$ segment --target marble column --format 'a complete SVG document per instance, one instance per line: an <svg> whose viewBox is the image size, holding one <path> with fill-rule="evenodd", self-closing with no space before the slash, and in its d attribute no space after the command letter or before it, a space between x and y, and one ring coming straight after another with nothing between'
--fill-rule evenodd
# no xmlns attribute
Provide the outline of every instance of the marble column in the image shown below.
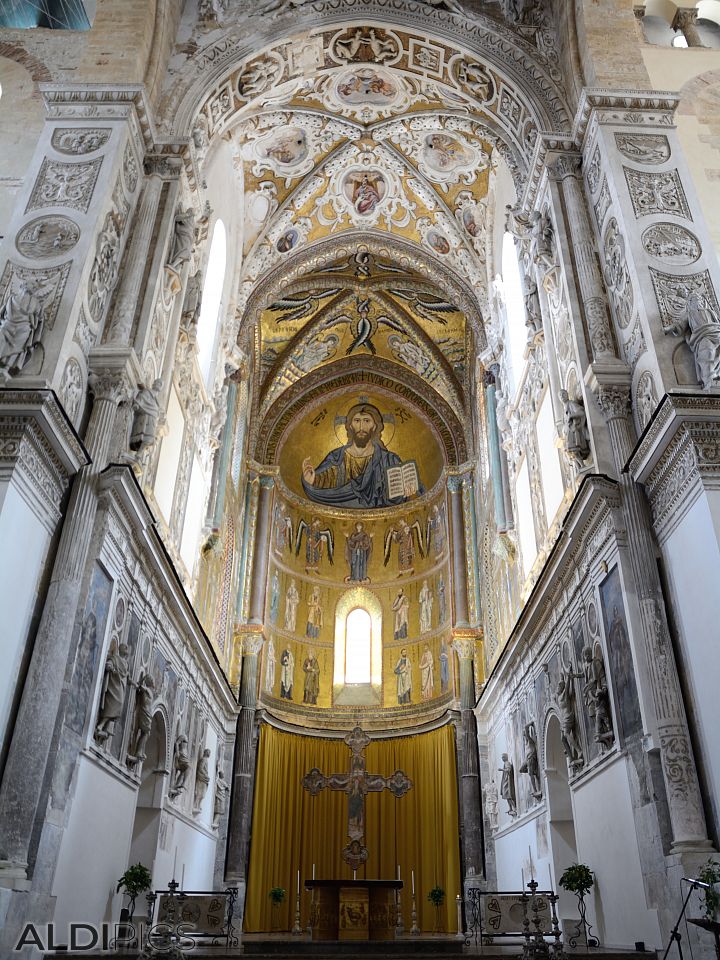
<svg viewBox="0 0 720 960"><path fill-rule="evenodd" d="M460 626L467 626L469 622L468 617L467 575L464 524L463 519L463 478L456 476L451 476L448 480L448 487L450 510L450 530L451 534L453 591L454 602L453 623Z"/></svg>
<svg viewBox="0 0 720 960"><path fill-rule="evenodd" d="M241 889L241 902L243 902L247 878L249 843L252 815L256 751L255 720L258 679L258 657L263 645L263 635L255 630L236 637L236 644L241 645L242 653L242 665L239 701L240 711L237 722L232 783L232 791L228 829L228 840L225 873L226 882L239 885Z"/></svg>
<svg viewBox="0 0 720 960"><path fill-rule="evenodd" d="M678 8L671 25L673 30L677 31L681 31L687 43L688 47L700 47L704 46L697 28L697 19L698 11L697 7L687 7L683 8Z"/></svg>
<svg viewBox="0 0 720 960"><path fill-rule="evenodd" d="M72 628L80 598L97 508L96 479L108 462L118 404L129 397L137 382L137 370L127 352L98 358L90 383L95 399L84 443L93 461L81 471L73 487L26 679L0 790L0 883L20 889L29 889L28 869L31 865L36 819L44 817L48 786L47 768L54 763L53 736L62 704L63 678L73 657L75 632Z"/></svg>
<svg viewBox="0 0 720 960"><path fill-rule="evenodd" d="M465 884L484 875L483 848L483 835L477 728L475 713L475 693L474 664L476 637L454 636L453 647L458 655L460 667L460 702L461 718L460 733L461 739L460 798L462 810L462 837L464 861L464 878Z"/></svg>
<svg viewBox="0 0 720 960"><path fill-rule="evenodd" d="M656 561L657 552L645 498L639 486L624 468L633 451L636 438L629 415L630 407L629 377L623 382L589 373L588 381L606 420L615 457L628 536L628 548L638 599L651 698L654 709L660 756L667 797L673 840L673 852L694 851L710 848L698 779Z"/></svg>
<svg viewBox="0 0 720 960"><path fill-rule="evenodd" d="M255 624L264 622L265 600L268 571L274 479L268 476L262 476L260 480L260 485L253 547L252 580L250 587L250 599L248 613L248 622Z"/></svg>

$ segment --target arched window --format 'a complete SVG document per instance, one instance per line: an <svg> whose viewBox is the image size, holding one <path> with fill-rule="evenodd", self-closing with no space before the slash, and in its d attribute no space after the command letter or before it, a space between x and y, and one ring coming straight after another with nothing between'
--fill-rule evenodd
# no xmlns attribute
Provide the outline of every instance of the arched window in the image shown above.
<svg viewBox="0 0 720 960"><path fill-rule="evenodd" d="M198 362L203 379L207 383L209 377L214 349L216 341L219 315L225 278L227 249L226 231L222 220L218 219L214 226L203 290L200 314L197 331Z"/></svg>
<svg viewBox="0 0 720 960"><path fill-rule="evenodd" d="M527 341L527 332L523 288L519 266L515 239L511 233L505 231L502 249L502 276L505 298L507 326L507 338L513 388L517 390L524 363L524 354Z"/></svg>
<svg viewBox="0 0 720 960"><path fill-rule="evenodd" d="M357 607L348 614L346 621L345 650L345 684L369 684L371 680L371 631L372 623L370 613L363 608Z"/></svg>

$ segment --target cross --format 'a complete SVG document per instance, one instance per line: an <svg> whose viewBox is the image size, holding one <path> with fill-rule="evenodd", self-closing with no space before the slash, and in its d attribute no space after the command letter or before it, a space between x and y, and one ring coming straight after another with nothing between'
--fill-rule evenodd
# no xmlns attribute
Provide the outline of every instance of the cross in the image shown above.
<svg viewBox="0 0 720 960"><path fill-rule="evenodd" d="M341 791L348 793L348 835L350 842L343 848L342 858L354 871L368 860L368 851L364 844L365 795L370 792L381 792L386 789L399 799L412 788L413 784L403 771L397 770L388 778L366 773L366 760L362 754L370 739L360 726L356 726L344 739L351 752L349 773L323 776L318 768L313 768L303 777L302 786L314 797L324 788Z"/></svg>

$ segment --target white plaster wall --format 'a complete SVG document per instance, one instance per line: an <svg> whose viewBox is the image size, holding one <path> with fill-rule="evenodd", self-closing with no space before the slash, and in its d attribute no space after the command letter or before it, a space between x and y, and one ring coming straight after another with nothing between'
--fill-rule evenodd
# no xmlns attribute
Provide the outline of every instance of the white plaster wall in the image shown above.
<svg viewBox="0 0 720 960"><path fill-rule="evenodd" d="M28 169L44 124L44 109L42 99L28 70L22 65L4 57L0 57L0 141L2 148L0 155L0 236L6 233L18 192Z"/></svg>
<svg viewBox="0 0 720 960"><path fill-rule="evenodd" d="M595 873L596 885L590 900L588 913L604 946L632 947L636 941L644 941L649 948L660 948L662 944L656 911L648 909L646 901L628 780L627 759L622 754L573 791L573 807L579 862L586 863Z"/></svg>
<svg viewBox="0 0 720 960"><path fill-rule="evenodd" d="M69 922L110 922L118 920L122 898L115 893L118 879L126 869L134 816L136 791L116 778L85 756L81 756L69 820L63 836L52 891L57 900L55 919L61 932Z"/></svg>
<svg viewBox="0 0 720 960"><path fill-rule="evenodd" d="M545 816L544 812L526 821L510 832L498 838L495 845L496 851L497 889L501 891L520 891L523 878L526 884L530 879L531 865L533 875L544 891L549 888L551 873L551 862L548 849L543 849L542 833ZM501 800L500 804L506 807L506 801Z"/></svg>
<svg viewBox="0 0 720 960"><path fill-rule="evenodd" d="M718 625L720 621L720 549L718 545L720 534L720 492L711 491L697 500L663 545L663 555L671 587L673 605L678 619L679 665L684 674L684 682L690 700L689 709L692 718L703 718L704 722L694 724L703 766L711 792L708 798L717 819L720 809L720 725L717 721L720 684L720 652L718 648Z"/></svg>
<svg viewBox="0 0 720 960"><path fill-rule="evenodd" d="M0 650L2 665L0 672L0 746L4 741L20 666L24 651L39 579L42 570L49 541L47 530L11 483L2 483L0 487L0 610L2 614L2 631L0 635Z"/></svg>
<svg viewBox="0 0 720 960"><path fill-rule="evenodd" d="M176 878L184 890L212 890L214 885L214 869L217 840L206 832L198 829L183 819L169 812L170 821L167 835L173 837L168 849L157 851L153 872L153 883L156 888L165 890L172 877L173 867L175 863Z"/></svg>

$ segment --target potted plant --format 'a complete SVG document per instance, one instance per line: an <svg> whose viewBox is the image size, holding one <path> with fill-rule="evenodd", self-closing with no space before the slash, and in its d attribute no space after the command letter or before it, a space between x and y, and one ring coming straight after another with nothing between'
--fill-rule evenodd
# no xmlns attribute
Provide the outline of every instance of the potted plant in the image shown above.
<svg viewBox="0 0 720 960"><path fill-rule="evenodd" d="M440 907L443 905L445 897L445 892L443 888L436 884L429 892L427 897L428 901L432 903L435 908L436 915L435 928L434 932L439 933L440 931Z"/></svg>
<svg viewBox="0 0 720 960"><path fill-rule="evenodd" d="M703 883L710 885L710 889L704 890L704 905L705 919L711 921L717 921L720 910L720 892L714 889L714 884L720 884L720 862L709 859L698 872L697 878Z"/></svg>
<svg viewBox="0 0 720 960"><path fill-rule="evenodd" d="M152 876L150 871L141 862L128 867L117 883L116 892L123 890L129 898L128 913L127 917L128 921L132 921L134 913L136 898L144 891L150 889L152 882Z"/></svg>
<svg viewBox="0 0 720 960"><path fill-rule="evenodd" d="M580 919L574 934L568 941L571 947L575 947L580 936L584 937L586 947L591 946L599 946L599 939L590 933L591 925L586 918L585 897L594 885L594 876L588 865L576 863L567 868L560 878L559 885L564 889L574 894L578 901L578 911Z"/></svg>
<svg viewBox="0 0 720 960"><path fill-rule="evenodd" d="M284 888L276 886L270 889L269 894L272 906L272 915L271 928L273 931L279 929L277 917L279 907L285 900L286 896L286 892Z"/></svg>

